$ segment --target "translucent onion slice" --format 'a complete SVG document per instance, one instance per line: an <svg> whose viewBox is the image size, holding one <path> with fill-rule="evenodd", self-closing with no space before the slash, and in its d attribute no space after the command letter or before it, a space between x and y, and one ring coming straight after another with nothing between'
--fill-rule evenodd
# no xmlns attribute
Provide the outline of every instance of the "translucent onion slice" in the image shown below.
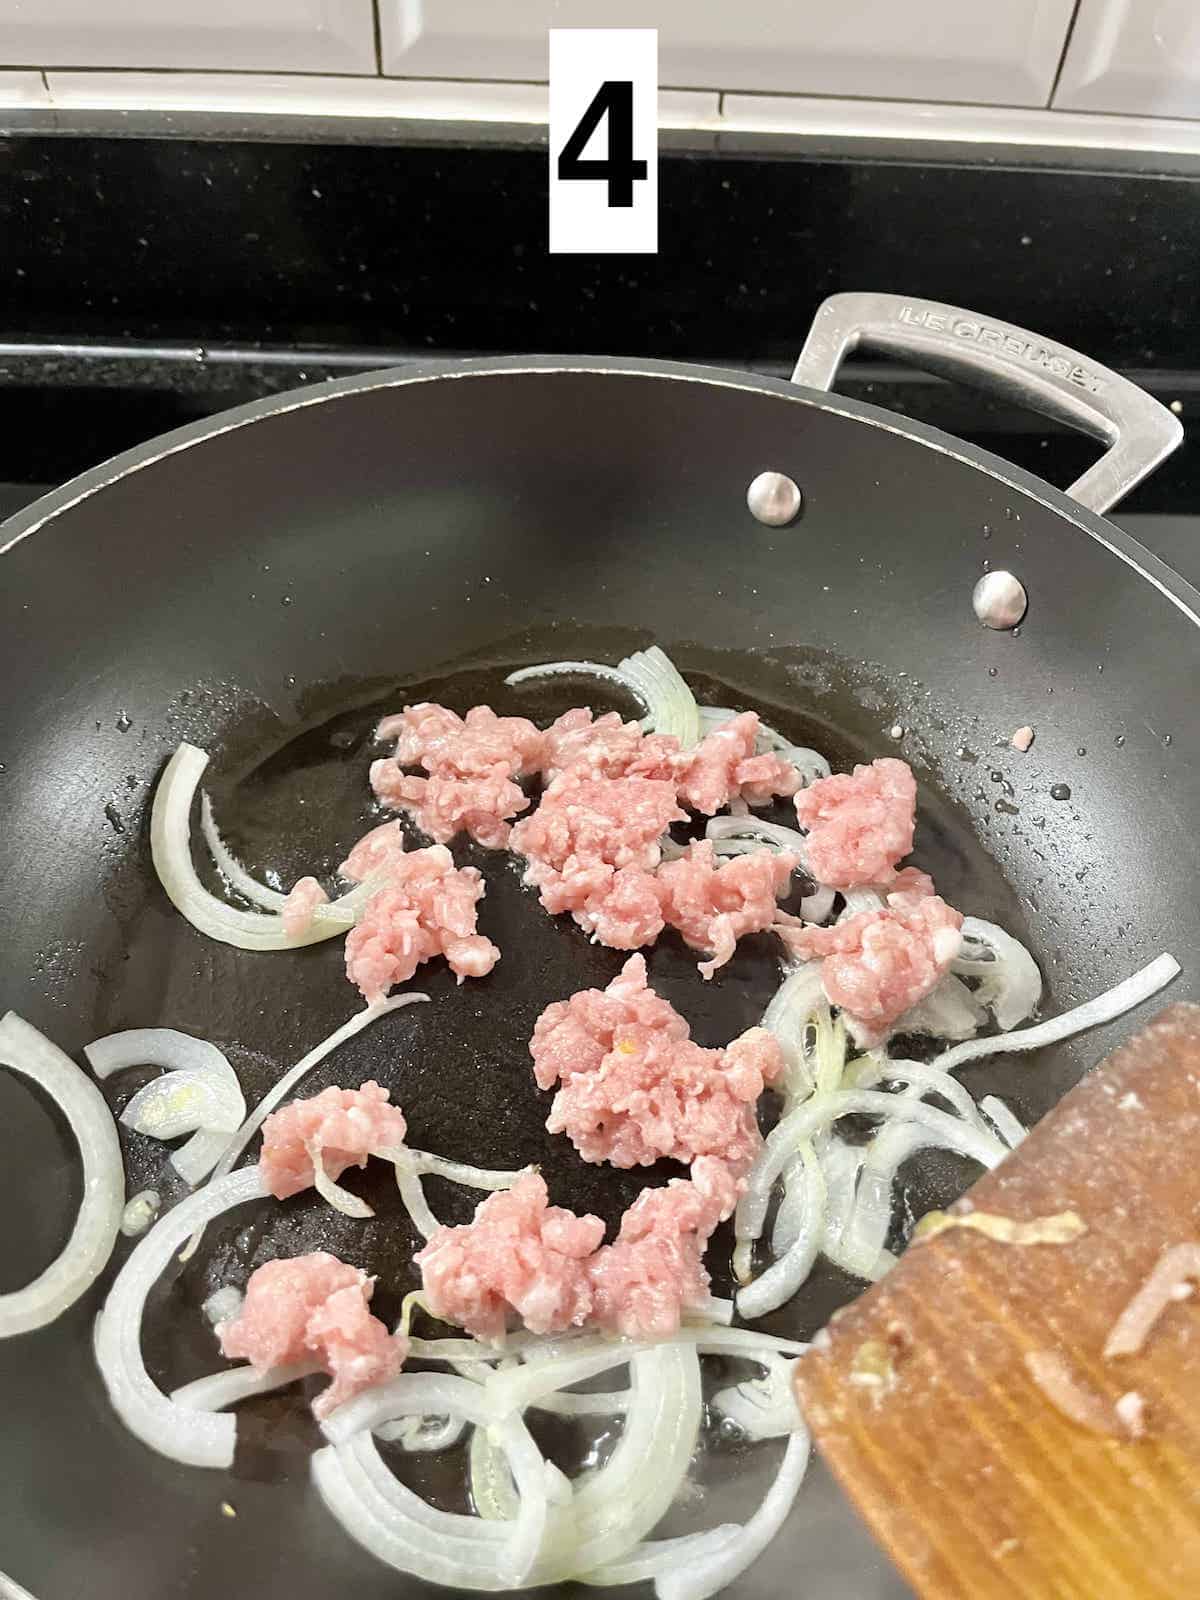
<svg viewBox="0 0 1200 1600"><path fill-rule="evenodd" d="M979 918L965 917L962 928L962 947L959 955L952 963L952 972L980 979L975 995L977 1002L991 1010L1001 1030L1010 1030L1035 1011L1042 994L1042 976L1027 948L997 925Z"/></svg>
<svg viewBox="0 0 1200 1600"><path fill-rule="evenodd" d="M191 809L195 793L209 759L206 751L182 742L168 762L155 791L151 820L151 850L155 869L166 894L183 916L203 934L239 948L258 951L291 949L344 934L355 922L377 885L369 879L336 900L317 907L307 928L293 938L286 935L280 913L240 910L211 894L198 878L190 852Z"/></svg>
<svg viewBox="0 0 1200 1600"><path fill-rule="evenodd" d="M799 1096L811 1093L816 1081L818 1065L816 1057L817 1036L811 1020L818 1014L830 1015L821 980L821 965L819 961L804 965L787 978L773 996L763 1015L761 1025L776 1037L784 1056L787 1086L790 1094ZM838 1064L838 1079L844 1062L844 1041L843 1058Z"/></svg>
<svg viewBox="0 0 1200 1600"><path fill-rule="evenodd" d="M260 1373L250 1366L241 1366L207 1375L171 1391L169 1398L173 1405L192 1411L216 1412L250 1398L275 1392L298 1381L323 1371L317 1363L299 1363L276 1367Z"/></svg>
<svg viewBox="0 0 1200 1600"><path fill-rule="evenodd" d="M794 1295L809 1275L823 1242L826 1222L826 1182L824 1173L811 1143L805 1141L798 1152L801 1170L794 1188L800 1195L795 1231L784 1254L737 1294L738 1314L748 1320L756 1319L783 1304Z"/></svg>
<svg viewBox="0 0 1200 1600"><path fill-rule="evenodd" d="M206 792L201 793L201 832L215 865L233 890L263 909L276 912L281 911L287 900L286 895L263 884L252 876L226 846L216 825L210 798Z"/></svg>
<svg viewBox="0 0 1200 1600"><path fill-rule="evenodd" d="M503 1190L511 1187L522 1177L535 1170L531 1167L515 1170L484 1169L468 1164L447 1159L433 1153L408 1148L408 1153L418 1173L437 1176L466 1187L489 1191Z"/></svg>
<svg viewBox="0 0 1200 1600"><path fill-rule="evenodd" d="M656 645L623 659L616 667L587 661L561 661L523 668L509 675L505 681L511 687L546 676L588 676L619 684L637 698L647 710L642 725L655 733L671 735L678 739L682 748L689 749L699 742L701 731L700 713L692 692L667 655Z"/></svg>
<svg viewBox="0 0 1200 1600"><path fill-rule="evenodd" d="M715 816L706 823L705 838L716 842L735 841L747 843L753 848L769 848L778 853L794 853L803 861L806 857L805 837L796 830L755 817Z"/></svg>
<svg viewBox="0 0 1200 1600"><path fill-rule="evenodd" d="M1004 1101L995 1096L987 1096L980 1100L979 1109L988 1119L1010 1149L1015 1149L1026 1136L1027 1130Z"/></svg>
<svg viewBox="0 0 1200 1600"><path fill-rule="evenodd" d="M233 1417L178 1406L156 1386L146 1370L141 1349L141 1325L146 1299L180 1245L195 1230L236 1207L265 1195L257 1166L215 1180L181 1202L139 1242L117 1276L97 1324L96 1357L112 1405L129 1431L158 1453L187 1465L228 1468L234 1457L236 1423Z"/></svg>
<svg viewBox="0 0 1200 1600"><path fill-rule="evenodd" d="M690 749L699 742L701 735L699 711L694 695L666 653L657 646L651 646L647 650L636 652L619 663L619 668L634 691L647 707L654 732L676 737L683 749Z"/></svg>
<svg viewBox="0 0 1200 1600"><path fill-rule="evenodd" d="M375 1430L377 1437L387 1442L398 1442L407 1453L435 1453L451 1448L459 1443L468 1425L464 1419L449 1417L403 1418L380 1426Z"/></svg>
<svg viewBox="0 0 1200 1600"><path fill-rule="evenodd" d="M626 1555L606 1565L578 1575L578 1580L592 1586L614 1586L654 1580L689 1558L710 1558L718 1554L742 1532L739 1524L729 1523L702 1532L665 1539L644 1541L636 1546Z"/></svg>
<svg viewBox="0 0 1200 1600"><path fill-rule="evenodd" d="M763 1374L718 1392L711 1403L718 1412L736 1425L747 1439L757 1441L790 1435L804 1426L797 1404L793 1380L797 1358L790 1359L769 1355L762 1359Z"/></svg>
<svg viewBox="0 0 1200 1600"><path fill-rule="evenodd" d="M245 1101L237 1075L223 1053L212 1043L169 1028L130 1029L101 1038L85 1047L84 1053L97 1076L105 1080L116 1071L137 1066L162 1067L165 1076L151 1081L135 1094L120 1116L122 1123L145 1135L165 1140L190 1133L194 1136L171 1156L172 1163L190 1185L199 1182L213 1167L246 1114Z"/></svg>
<svg viewBox="0 0 1200 1600"><path fill-rule="evenodd" d="M791 1435L778 1475L759 1508L744 1526L737 1538L716 1552L695 1556L670 1569L655 1581L657 1600L705 1600L738 1578L763 1552L781 1528L794 1503L806 1471L810 1452L808 1432L802 1428Z"/></svg>
<svg viewBox="0 0 1200 1600"><path fill-rule="evenodd" d="M991 1168L1006 1154L1005 1148L995 1136L920 1101L876 1091L849 1090L818 1097L787 1113L768 1136L748 1175L747 1188L738 1205L736 1229L738 1238L757 1238L761 1235L772 1187L789 1157L802 1143L847 1114L866 1114L888 1119L917 1122L946 1138L946 1147Z"/></svg>
<svg viewBox="0 0 1200 1600"><path fill-rule="evenodd" d="M305 1148L313 1168L313 1184L319 1195L336 1211L357 1220L364 1220L374 1217L375 1213L368 1203L341 1186L330 1177L323 1164L323 1149L316 1140L305 1140Z"/></svg>
<svg viewBox="0 0 1200 1600"><path fill-rule="evenodd" d="M124 1171L115 1123L101 1093L79 1067L40 1032L10 1010L0 1021L0 1064L29 1079L54 1101L66 1120L79 1147L83 1171L83 1197L68 1243L57 1259L26 1287L0 1296L0 1339L31 1331L49 1324L84 1294L108 1262L120 1227L125 1201Z"/></svg>
<svg viewBox="0 0 1200 1600"><path fill-rule="evenodd" d="M896 1022L893 1032L921 1034L936 1038L958 1040L974 1037L987 1015L982 1003L953 972L947 972L932 991L920 1000Z"/></svg>
<svg viewBox="0 0 1200 1600"><path fill-rule="evenodd" d="M1119 1017L1165 987L1182 969L1171 955L1164 953L1108 991L1052 1019L1023 1030L970 1040L957 1045L936 1058L933 1065L944 1071L952 1071L969 1061L994 1053L1013 1053L1043 1047Z"/></svg>

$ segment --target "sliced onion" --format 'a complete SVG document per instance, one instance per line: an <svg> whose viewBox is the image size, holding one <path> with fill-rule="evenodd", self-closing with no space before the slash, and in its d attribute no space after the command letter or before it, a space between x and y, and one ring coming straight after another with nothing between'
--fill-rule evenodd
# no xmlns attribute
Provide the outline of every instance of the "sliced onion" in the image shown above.
<svg viewBox="0 0 1200 1600"><path fill-rule="evenodd" d="M995 1096L986 1096L979 1103L979 1109L988 1119L1010 1149L1014 1149L1025 1139L1027 1131L1012 1111L1002 1100Z"/></svg>
<svg viewBox="0 0 1200 1600"><path fill-rule="evenodd" d="M238 1077L223 1053L212 1043L169 1028L129 1029L97 1039L83 1050L96 1075L104 1080L116 1071L137 1066L152 1066L164 1069L164 1076L145 1085L126 1105L120 1121L140 1133L163 1140L190 1133L194 1136L170 1158L184 1180L193 1186L212 1169L247 1112Z"/></svg>
<svg viewBox="0 0 1200 1600"><path fill-rule="evenodd" d="M123 1208L120 1225L120 1231L123 1236L134 1237L142 1235L155 1219L161 1207L161 1196L157 1190L145 1189L130 1198Z"/></svg>
<svg viewBox="0 0 1200 1600"><path fill-rule="evenodd" d="M739 1524L728 1523L702 1532L665 1539L644 1541L636 1546L626 1555L606 1565L578 1575L578 1580L593 1586L614 1586L654 1580L689 1558L709 1558L718 1554L742 1532Z"/></svg>
<svg viewBox="0 0 1200 1600"><path fill-rule="evenodd" d="M61 1110L79 1147L83 1171L83 1197L68 1243L57 1259L26 1287L0 1296L0 1339L31 1331L49 1324L84 1294L109 1261L122 1218L125 1186L120 1146L111 1113L98 1089L75 1063L29 1023L10 1010L0 1021L0 1064L33 1081Z"/></svg>
<svg viewBox="0 0 1200 1600"><path fill-rule="evenodd" d="M791 1435L778 1475L759 1508L741 1530L738 1537L716 1553L697 1556L666 1572L655 1581L657 1600L706 1600L740 1576L766 1548L781 1528L796 1498L808 1464L810 1443L807 1431L802 1428Z"/></svg>
<svg viewBox="0 0 1200 1600"><path fill-rule="evenodd" d="M417 1172L437 1176L466 1187L490 1191L497 1191L509 1188L521 1178L536 1170L531 1167L515 1170L484 1169L444 1158L435 1154L409 1148L408 1153Z"/></svg>
<svg viewBox="0 0 1200 1600"><path fill-rule="evenodd" d="M684 750L695 746L701 735L700 713L693 694L667 655L656 645L623 659L616 667L588 661L560 661L522 668L508 675L504 681L511 686L549 676L588 676L619 684L638 699L647 711L642 723L648 730L677 738Z"/></svg>
<svg viewBox="0 0 1200 1600"><path fill-rule="evenodd" d="M810 1038L810 1023L815 1015L822 1012L828 1016L829 1008L821 982L821 962L808 963L790 975L775 993L763 1014L761 1025L774 1035L783 1052L789 1092L794 1095L810 1093L815 1085L818 1066L815 1031Z"/></svg>
<svg viewBox="0 0 1200 1600"><path fill-rule="evenodd" d="M97 1324L96 1357L112 1405L125 1426L144 1443L166 1457L194 1466L227 1467L233 1462L236 1430L235 1418L208 1412L194 1412L175 1404L154 1383L145 1369L141 1348L141 1324L146 1298L184 1240L194 1231L233 1208L265 1196L257 1166L218 1179L183 1200L139 1242L117 1276Z"/></svg>
<svg viewBox="0 0 1200 1600"><path fill-rule="evenodd" d="M357 1220L370 1219L376 1214L368 1203L341 1186L330 1177L324 1166L322 1146L314 1140L305 1140L305 1148L313 1168L313 1184L319 1195L336 1211Z"/></svg>
<svg viewBox="0 0 1200 1600"><path fill-rule="evenodd" d="M699 711L694 695L668 656L657 646L650 646L647 650L636 652L619 663L619 669L634 692L646 705L650 723L655 733L675 736L683 749L690 749L698 743L701 735Z"/></svg>
<svg viewBox="0 0 1200 1600"><path fill-rule="evenodd" d="M847 1114L863 1114L919 1123L945 1137L948 1147L990 1169L1007 1153L998 1139L981 1129L919 1101L875 1091L853 1090L835 1092L802 1104L782 1118L763 1145L748 1175L747 1189L739 1202L736 1229L738 1238L758 1238L761 1234L772 1187L790 1155L805 1141Z"/></svg>
<svg viewBox="0 0 1200 1600"><path fill-rule="evenodd" d="M706 823L705 838L720 844L730 842L751 850L768 848L777 853L797 854L802 864L806 858L806 844L804 836L794 829L756 817L715 816Z"/></svg>
<svg viewBox="0 0 1200 1600"><path fill-rule="evenodd" d="M255 904L269 911L280 912L286 903L288 896L261 883L250 874L226 846L216 825L209 796L205 791L201 793L201 832L214 862L223 877L234 891Z"/></svg>
<svg viewBox="0 0 1200 1600"><path fill-rule="evenodd" d="M855 915L883 910L885 906L884 896L877 890L863 887L843 889L844 908L838 920L843 921Z"/></svg>
<svg viewBox="0 0 1200 1600"><path fill-rule="evenodd" d="M840 1260L841 1245L853 1210L859 1177L866 1152L865 1146L851 1146L841 1139L833 1136L825 1129L819 1134L815 1143L822 1166L826 1186L825 1223L821 1246L824 1253L831 1260Z"/></svg>
<svg viewBox="0 0 1200 1600"><path fill-rule="evenodd" d="M802 1197L795 1232L785 1252L773 1264L739 1292L737 1299L737 1311L744 1319L753 1320L782 1305L793 1296L809 1275L824 1239L826 1215L826 1179L811 1143L804 1142L797 1153L802 1169L795 1187Z"/></svg>
<svg viewBox="0 0 1200 1600"><path fill-rule="evenodd" d="M169 899L190 923L207 936L242 949L263 951L295 948L344 934L355 922L378 885L369 879L338 899L317 907L306 929L292 937L285 932L281 914L240 910L211 894L200 881L192 861L190 845L190 814L195 793L209 759L206 751L182 742L166 765L155 792L151 821L151 849L155 870Z"/></svg>
<svg viewBox="0 0 1200 1600"><path fill-rule="evenodd" d="M324 1371L319 1364L310 1362L279 1366L260 1372L248 1364L207 1375L171 1391L169 1398L171 1404L191 1411L216 1412L247 1399L275 1392L295 1382Z"/></svg>
<svg viewBox="0 0 1200 1600"><path fill-rule="evenodd" d="M962 926L962 946L959 956L951 963L953 972L980 979L975 1001L991 1010L999 1027L1007 1032L1036 1010L1042 991L1042 978L1039 968L1027 949L998 925L978 918L965 917Z"/></svg>
<svg viewBox="0 0 1200 1600"><path fill-rule="evenodd" d="M480 1517L493 1522L501 1522L515 1518L519 1504L516 1488L504 1454L492 1442L487 1429L477 1427L473 1430L469 1452L469 1464L471 1501Z"/></svg>
<svg viewBox="0 0 1200 1600"><path fill-rule="evenodd" d="M722 1390L715 1395L712 1404L718 1412L738 1427L744 1437L756 1441L793 1434L804 1425L795 1396L794 1375L797 1358L790 1359L769 1355L762 1359L763 1375Z"/></svg>
<svg viewBox="0 0 1200 1600"><path fill-rule="evenodd" d="M982 1003L953 972L946 972L933 989L897 1020L893 1032L920 1034L943 1039L958 1040L973 1037L987 1015Z"/></svg>
<svg viewBox="0 0 1200 1600"><path fill-rule="evenodd" d="M967 1041L957 1045L936 1058L933 1064L944 1071L952 1071L969 1061L994 1053L1011 1053L1040 1048L1119 1017L1165 987L1182 969L1171 955L1164 953L1110 990L1052 1019L1027 1029Z"/></svg>
<svg viewBox="0 0 1200 1600"><path fill-rule="evenodd" d="M888 1125L872 1140L863 1161L853 1208L841 1243L840 1258L846 1269L862 1277L869 1276L885 1246L894 1210L894 1187L899 1167L917 1151L937 1139L928 1131L911 1122Z"/></svg>
<svg viewBox="0 0 1200 1600"><path fill-rule="evenodd" d="M907 1084L919 1093L920 1098L934 1093L946 1101L957 1115L971 1125L983 1128L978 1108L969 1093L956 1078L934 1065L908 1060L865 1057L863 1061L870 1063L848 1087L867 1088L880 1081Z"/></svg>
<svg viewBox="0 0 1200 1600"><path fill-rule="evenodd" d="M419 1175L408 1150L393 1152L393 1164L399 1193L410 1220L422 1237L428 1240L437 1232L441 1225L428 1204Z"/></svg>
<svg viewBox="0 0 1200 1600"><path fill-rule="evenodd" d="M450 1417L417 1418L412 1417L381 1424L375 1431L377 1437L387 1442L398 1442L407 1453L436 1453L453 1447L459 1443L468 1425L465 1419Z"/></svg>

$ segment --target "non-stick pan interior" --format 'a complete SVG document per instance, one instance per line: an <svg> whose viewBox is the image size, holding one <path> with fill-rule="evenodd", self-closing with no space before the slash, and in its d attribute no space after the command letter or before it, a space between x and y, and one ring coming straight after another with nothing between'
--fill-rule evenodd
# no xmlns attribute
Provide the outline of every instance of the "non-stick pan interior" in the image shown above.
<svg viewBox="0 0 1200 1600"><path fill-rule="evenodd" d="M520 661L582 655L611 659L654 637L671 651L705 702L751 707L840 766L886 752L911 760L923 785L916 856L949 900L1026 938L1047 973L1049 1011L1104 988L1165 947L1188 966L1199 919L1188 883L1198 761L1186 686L1197 659L1195 627L1180 608L1060 512L955 457L868 422L768 392L647 374L510 372L353 389L164 456L62 512L5 556L0 608L14 671L0 702L5 874L11 918L4 1000L70 1050L113 1028L158 1023L216 1039L253 1095L356 1007L335 945L257 957L203 941L170 910L148 867L147 798L165 755L184 736L213 749L211 791L222 826L249 866L289 882L304 870L326 875L374 818L364 777L379 712L422 697L548 718L577 701L625 707L580 683L508 690L503 673ZM422 1587L378 1569L328 1521L305 1477L315 1432L294 1395L249 1407L233 1477L185 1469L152 1457L109 1416L87 1349L95 1293L51 1331L0 1344L8 1508L0 1512L0 1564L42 1596L273 1594L388 1596ZM489 880L480 923L504 951L492 977L460 987L432 968L418 976L433 1002L388 1017L312 1076L311 1088L378 1077L406 1109L413 1144L488 1165L541 1164L557 1201L615 1220L640 1186L676 1174L587 1167L548 1134L525 1043L544 1004L612 977L623 959L541 912L505 857L456 846ZM302 1198L220 1230L152 1303L146 1349L156 1376L177 1383L218 1364L198 1306L210 1289L276 1254L326 1247L379 1273L378 1310L390 1315L413 1280L411 1234L382 1174L366 1176L377 1220L354 1223ZM0 1292L24 1281L62 1245L78 1198L70 1142L23 1086L0 1077ZM855 1598L902 1592L823 1479L805 1493L789 1532L741 1584L746 1596L804 1581ZM767 939L749 939L709 986L670 936L651 953L652 978L706 1043L721 1043L757 1020L779 974ZM969 1081L1036 1117L1116 1035L976 1071ZM748 1509L775 1457L714 1440L678 1526L702 1526ZM1019 571L1032 600L1017 636L986 633L970 614L970 590L986 563ZM761 528L744 509L745 484L764 467L790 472L806 493L802 518L785 531ZM769 1327L801 1335L817 1327L854 1284L828 1267ZM972 1174L946 1157L912 1175L914 1208L949 1198ZM162 1147L125 1134L130 1190L162 1184ZM453 1507L461 1460L431 1457L410 1480ZM450 1222L470 1214L463 1192L435 1185L434 1206ZM544 1441L576 1464L605 1441L574 1435ZM1038 730L1028 756L1007 744L1021 723ZM132 1074L110 1091L118 1106L140 1081ZM711 1251L719 1288L727 1248Z"/></svg>

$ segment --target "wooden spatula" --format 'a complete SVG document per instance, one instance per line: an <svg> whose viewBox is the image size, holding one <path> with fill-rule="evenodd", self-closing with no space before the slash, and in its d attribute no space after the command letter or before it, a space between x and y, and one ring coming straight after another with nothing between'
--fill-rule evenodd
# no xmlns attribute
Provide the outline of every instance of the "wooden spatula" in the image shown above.
<svg viewBox="0 0 1200 1600"><path fill-rule="evenodd" d="M892 1273L839 1315L796 1369L799 1398L820 1449L877 1536L924 1600L1127 1600L1196 1600L1200 1595L1200 1297L1181 1285L1133 1355L1103 1354L1117 1320L1170 1247L1200 1241L1200 1006L1178 1004L1083 1080L998 1169L981 1180L948 1216L974 1215L976 1224L945 1227L912 1244ZM1017 1236L1048 1235L1066 1242L1005 1242L995 1216L1019 1224Z"/></svg>

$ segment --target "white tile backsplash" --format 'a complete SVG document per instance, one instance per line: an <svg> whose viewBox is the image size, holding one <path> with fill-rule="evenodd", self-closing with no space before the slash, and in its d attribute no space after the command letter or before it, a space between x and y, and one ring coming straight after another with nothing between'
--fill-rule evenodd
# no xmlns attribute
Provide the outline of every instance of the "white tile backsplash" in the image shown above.
<svg viewBox="0 0 1200 1600"><path fill-rule="evenodd" d="M195 69L374 74L377 68L373 0L0 0L0 62L41 67Z"/></svg>
<svg viewBox="0 0 1200 1600"><path fill-rule="evenodd" d="M546 76L548 27L658 27L661 83L672 86L835 95L1044 105L1051 90L1073 8L1073 0L741 0L737 5L678 0L566 0L379 0L384 72L404 76L537 80Z"/></svg>

